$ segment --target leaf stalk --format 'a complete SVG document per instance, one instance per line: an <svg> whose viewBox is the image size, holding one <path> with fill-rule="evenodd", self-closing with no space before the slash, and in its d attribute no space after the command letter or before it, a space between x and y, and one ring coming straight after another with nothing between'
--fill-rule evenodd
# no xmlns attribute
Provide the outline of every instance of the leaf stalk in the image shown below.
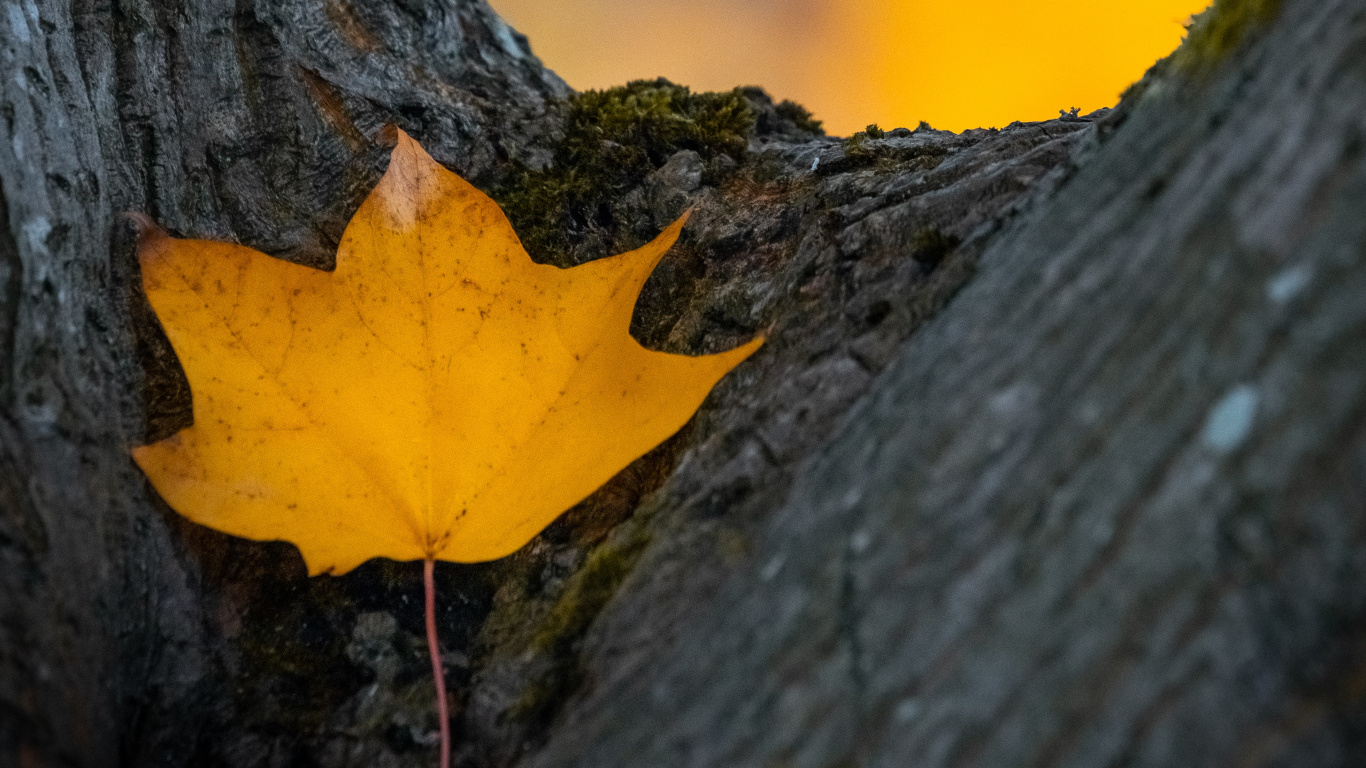
<svg viewBox="0 0 1366 768"><path fill-rule="evenodd" d="M434 559L426 559L424 563L425 615L427 640L435 684L437 711L441 736L440 755L440 768L450 768L450 729L444 673L436 627L435 608Z"/></svg>

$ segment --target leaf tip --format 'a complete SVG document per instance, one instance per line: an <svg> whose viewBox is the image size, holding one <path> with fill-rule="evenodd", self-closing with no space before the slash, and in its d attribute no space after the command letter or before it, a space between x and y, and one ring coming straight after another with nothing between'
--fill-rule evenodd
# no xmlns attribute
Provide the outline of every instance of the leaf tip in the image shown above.
<svg viewBox="0 0 1366 768"><path fill-rule="evenodd" d="M676 238L680 233L695 211L695 208L691 207L683 212L676 220L665 229L665 232L669 233Z"/></svg>
<svg viewBox="0 0 1366 768"><path fill-rule="evenodd" d="M737 347L738 350L743 350L742 360L749 357L766 343L769 337L770 328L757 333L751 340Z"/></svg>
<svg viewBox="0 0 1366 768"><path fill-rule="evenodd" d="M150 260L164 255L166 248L160 247L171 239L165 230L156 223L152 218L141 212L123 212L122 217L131 223L136 231L136 241L138 260L145 265Z"/></svg>
<svg viewBox="0 0 1366 768"><path fill-rule="evenodd" d="M400 128L392 126L394 133L394 147L391 154L390 168L397 167L401 169L417 169L424 166L436 166L435 162L421 144Z"/></svg>
<svg viewBox="0 0 1366 768"><path fill-rule="evenodd" d="M728 373L747 360L767 342L767 334L761 331L748 341L741 344L729 350L712 355L704 356L715 361L721 370Z"/></svg>
<svg viewBox="0 0 1366 768"><path fill-rule="evenodd" d="M148 457L147 445L134 445L129 447L129 452L135 464L141 468L145 467L145 462Z"/></svg>
<svg viewBox="0 0 1366 768"><path fill-rule="evenodd" d="M121 214L123 218L131 223L137 232L139 245L150 239L161 237L168 237L167 233L149 216L140 212L128 211Z"/></svg>

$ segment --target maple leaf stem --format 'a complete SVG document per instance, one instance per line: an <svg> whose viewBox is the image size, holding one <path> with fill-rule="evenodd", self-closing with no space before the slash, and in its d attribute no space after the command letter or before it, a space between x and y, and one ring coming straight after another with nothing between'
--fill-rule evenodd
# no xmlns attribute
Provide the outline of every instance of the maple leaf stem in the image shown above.
<svg viewBox="0 0 1366 768"><path fill-rule="evenodd" d="M441 739L441 768L450 768L450 731L444 675L436 627L435 612L434 560L428 558L424 563L425 613L427 640L435 683L437 709Z"/></svg>

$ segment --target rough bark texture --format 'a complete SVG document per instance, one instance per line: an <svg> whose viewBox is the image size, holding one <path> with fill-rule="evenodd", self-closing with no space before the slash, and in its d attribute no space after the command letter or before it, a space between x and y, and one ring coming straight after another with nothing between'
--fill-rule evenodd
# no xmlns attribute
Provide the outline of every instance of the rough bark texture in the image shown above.
<svg viewBox="0 0 1366 768"><path fill-rule="evenodd" d="M1134 99L1133 113L1060 190L990 239L972 282L907 344L801 475L781 509L765 517L750 556L721 576L672 536L644 555L584 644L586 688L565 708L533 765L770 766L1351 766L1366 763L1366 655L1366 217L1366 167L1362 153L1366 6L1353 2L1289 2L1261 45L1203 88L1159 79ZM696 504L669 509L682 522ZM763 425L745 438L763 444Z"/></svg>
<svg viewBox="0 0 1366 768"><path fill-rule="evenodd" d="M426 139L438 157L477 178L493 169L509 148L526 144L547 99L567 93L564 84L540 67L521 40L482 3L58 2L6 2L0 31L1 176L8 224L0 230L0 392L6 399L0 434L3 584L0 588L0 761L30 765L251 764L223 754L218 745L234 737L235 694L248 697L255 688L237 673L252 661L230 629L247 610L252 591L313 590L268 565L253 580L253 546L241 554L211 538L201 544L158 503L126 456L126 445L182 424L188 395L135 287L136 269L116 212L141 210L184 235L232 239L305 263L325 264L350 212L377 178L386 158L375 137L384 123L398 122ZM261 697L287 713L294 708L286 693Z"/></svg>
<svg viewBox="0 0 1366 768"><path fill-rule="evenodd" d="M820 136L799 109L749 89L693 104L665 83L629 91L667 100L678 136L642 132L635 170L574 169L609 186L575 191L556 247L532 256L568 264L634 246L689 206L696 211L683 240L647 286L632 330L651 347L710 352L767 329L771 342L716 391L695 421L513 556L496 564L439 567L440 621L462 766L1355 766L1366 762L1366 253L1366 68L1366 1L1223 0L1209 39L1160 66L1114 112L956 135L922 128L836 139ZM128 444L169 434L187 421L189 393L140 291L122 210L143 210L179 235L228 239L322 268L350 214L383 170L391 122L509 206L519 227L538 228L536 201L559 200L566 164L586 162L578 127L586 108L481 1L12 2L0 25L0 491L0 766L429 766L436 727L424 652L419 565L372 562L343 577L307 578L292 546L235 540L184 522L159 502L125 454ZM695 109L742 109L740 144L706 134ZM593 161L626 168L614 133Z"/></svg>

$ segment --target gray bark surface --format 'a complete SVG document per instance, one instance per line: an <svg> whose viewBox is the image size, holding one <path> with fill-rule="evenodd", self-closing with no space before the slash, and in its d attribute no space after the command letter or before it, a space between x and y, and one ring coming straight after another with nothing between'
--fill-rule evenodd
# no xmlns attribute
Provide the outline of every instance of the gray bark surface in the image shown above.
<svg viewBox="0 0 1366 768"><path fill-rule="evenodd" d="M493 170L508 147L526 146L547 101L568 89L532 57L526 43L482 3L210 2L15 2L5 3L0 28L0 183L0 398L0 765L246 765L255 761L223 754L217 745L234 734L235 690L242 656L223 627L254 592L280 590L282 582L251 577L252 558L211 537L194 549L195 536L161 504L128 458L127 447L185 425L189 397L136 285L137 269L119 211L145 211L176 234L238 241L306 264L326 265L346 220L382 171L386 157L379 127L397 122L425 139L435 155L475 179ZM214 600L233 584L240 599ZM295 706L276 691L275 707Z"/></svg>
<svg viewBox="0 0 1366 768"><path fill-rule="evenodd" d="M695 212L683 239L645 288L632 331L648 346L679 352L717 351L764 331L767 345L720 386L692 423L504 562L438 567L439 614L460 766L1354 766L1366 763L1366 547L1366 166L1362 155L1366 5L1360 0L1286 0L1277 20L1228 61L1200 75L1159 66L1117 111L955 135L926 127L834 140L755 89L743 93L756 122L738 156L677 145L583 225L570 262L634 247L689 207ZM433 763L436 725L422 629L420 565L373 561L344 576L308 579L291 545L240 541L187 523L163 505L128 457L127 447L186 426L190 393L139 289L125 209L146 212L177 235L233 240L310 266L327 267L343 226L385 167L391 123L500 200L528 173L559 161L570 91L484 3L473 0L122 2L9 2L0 28L0 642L0 766L415 766Z"/></svg>
<svg viewBox="0 0 1366 768"><path fill-rule="evenodd" d="M1263 43L1205 88L1183 88L1160 80L1139 97L1127 122L1101 146L1090 148L1070 182L990 240L973 281L909 341L799 477L783 507L763 521L751 556L722 576L692 574L695 556L666 541L644 556L584 644L590 685L566 707L534 766L1068 766L1356 766L1366 762L1362 642L1366 634L1366 170L1362 154L1366 9L1360 2L1288 2Z"/></svg>

